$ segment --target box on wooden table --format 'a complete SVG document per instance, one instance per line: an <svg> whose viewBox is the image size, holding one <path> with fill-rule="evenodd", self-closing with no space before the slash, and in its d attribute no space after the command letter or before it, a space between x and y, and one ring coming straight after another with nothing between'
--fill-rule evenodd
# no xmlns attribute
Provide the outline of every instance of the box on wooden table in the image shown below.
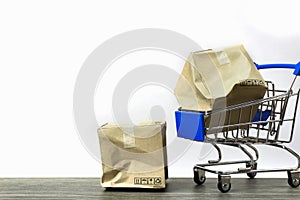
<svg viewBox="0 0 300 200"><path fill-rule="evenodd" d="M100 145L103 175L101 181L101 185L106 188L116 187L119 188L154 188L161 189L166 187L166 180L168 177L167 161L166 142L166 121L150 121L141 123L138 125L127 125L105 124L98 129L98 133Z"/></svg>

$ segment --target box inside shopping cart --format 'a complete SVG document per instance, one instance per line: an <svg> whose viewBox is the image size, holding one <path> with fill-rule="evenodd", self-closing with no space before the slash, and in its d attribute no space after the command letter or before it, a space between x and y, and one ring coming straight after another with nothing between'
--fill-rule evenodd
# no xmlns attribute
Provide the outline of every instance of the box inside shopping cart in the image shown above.
<svg viewBox="0 0 300 200"><path fill-rule="evenodd" d="M252 69L253 65L258 69L273 68L293 68L295 76L288 90L277 90L272 82L266 81L267 89L265 95L260 96L260 92L259 87L251 87L252 92L247 91L247 87L241 89L253 80L241 81L232 87L240 86L238 92L233 92L234 95L230 94L232 91L221 97L214 95L209 96L206 92L216 90L223 86L214 80L220 80L217 73L227 74L221 78L230 79L226 70L226 64L230 64L231 60L235 61L242 57L243 52L236 51L231 49L229 52L235 54L231 56L219 51L215 52L209 51L208 55L202 52L192 56L197 57L184 67L182 74L187 76L192 91L180 84L175 90L175 94L180 94L176 97L184 108L180 107L175 113L177 133L178 137L209 143L217 152L217 159L207 161L199 164L195 164L193 168L194 182L198 185L204 184L206 180L206 172L218 174L217 187L221 192L228 192L231 188L231 174L246 174L252 180L258 173L267 172L287 172L288 178L288 184L293 188L299 187L300 183L300 155L292 149L284 144L289 143L293 140L300 89L293 91L293 86L297 78L300 74L300 62L296 64L269 64L263 65L245 63ZM276 168L261 168L258 162L260 153L257 144L267 147L280 149L286 152L297 161L297 165L293 166ZM222 156L223 154L221 146L226 146L237 150L244 153L246 158L230 160L223 160ZM226 170L225 165L232 165L235 169ZM206 87L204 80L208 80L212 85ZM196 97L196 101L189 101L191 97ZM244 62L238 62L237 69ZM207 70L207 65L214 70ZM205 64L203 68L198 64ZM188 106L193 106L197 108L188 108ZM177 91L184 88L183 92ZM217 72L214 78L213 72ZM193 91L197 94L193 96ZM220 79L225 82L228 80ZM201 70L205 71L203 75ZM193 68L189 67L198 65ZM179 96L183 94L187 96Z"/></svg>
<svg viewBox="0 0 300 200"><path fill-rule="evenodd" d="M178 81L174 92L179 103L183 108L176 112L176 120L178 131L178 136L181 137L201 141L204 139L204 134L212 134L224 131L233 130L238 127L232 126L222 127L222 125L232 125L252 121L256 112L258 104L251 107L244 107L238 110L234 109L229 112L226 111L227 107L263 98L267 89L267 85L248 54L242 45L216 50L208 50L196 52L192 52L188 58L182 71L181 76ZM239 125L238 128L248 128L248 125Z"/></svg>

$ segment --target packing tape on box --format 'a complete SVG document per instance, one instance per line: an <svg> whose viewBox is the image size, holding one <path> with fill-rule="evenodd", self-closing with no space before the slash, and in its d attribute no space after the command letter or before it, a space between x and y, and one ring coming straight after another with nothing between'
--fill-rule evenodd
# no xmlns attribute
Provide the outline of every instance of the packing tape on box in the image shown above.
<svg viewBox="0 0 300 200"><path fill-rule="evenodd" d="M135 141L134 128L133 126L121 126L123 127L119 127L123 130L123 138L124 148L132 148L136 147Z"/></svg>
<svg viewBox="0 0 300 200"><path fill-rule="evenodd" d="M222 49L214 49L216 57L220 65L221 65L229 64L230 63L230 59L228 57L227 53Z"/></svg>

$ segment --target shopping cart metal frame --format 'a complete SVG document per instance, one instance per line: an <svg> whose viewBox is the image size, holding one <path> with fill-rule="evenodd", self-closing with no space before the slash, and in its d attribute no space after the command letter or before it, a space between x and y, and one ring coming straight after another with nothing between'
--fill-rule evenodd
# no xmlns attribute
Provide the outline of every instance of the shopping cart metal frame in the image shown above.
<svg viewBox="0 0 300 200"><path fill-rule="evenodd" d="M178 137L190 139L211 144L217 152L219 158L215 160L210 160L206 163L200 164L196 164L193 169L194 175L194 182L199 185L203 184L206 180L205 172L213 173L218 175L218 181L217 186L220 191L225 193L231 190L231 174L237 174L246 173L251 180L259 173L266 172L287 172L288 176L288 183L291 187L296 188L300 185L300 155L284 144L292 142L299 99L300 89L294 93L292 89L296 79L300 74L300 62L296 64L273 64L261 65L255 64L258 69L277 68L287 68L294 69L294 73L295 77L290 87L287 91L281 90L276 90L272 82L267 81L268 88L265 99L252 101L230 106L220 109L204 112L192 110L187 110L180 108L175 112L177 133ZM259 158L259 150L253 145L260 144L282 149L286 151L297 160L297 165L289 168L269 169L258 169L257 162ZM242 160L221 162L222 158L222 152L219 145L224 145L240 149L250 159ZM245 164L245 167L241 167L236 170L230 171L224 171L212 169L213 166L232 165L233 164ZM293 97L294 101L294 113L290 118L286 118L286 109ZM290 132L283 140L281 136L281 129L282 125L290 122ZM205 117L213 117L213 120L218 121L217 125L212 127L205 127ZM237 122L231 124L231 112L239 115ZM246 109L249 116L249 121L242 120L241 116Z"/></svg>

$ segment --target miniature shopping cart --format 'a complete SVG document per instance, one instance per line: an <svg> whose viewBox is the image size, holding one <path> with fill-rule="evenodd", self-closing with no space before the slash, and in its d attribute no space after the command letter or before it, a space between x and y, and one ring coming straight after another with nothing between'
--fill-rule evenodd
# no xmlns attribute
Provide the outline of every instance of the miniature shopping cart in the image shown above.
<svg viewBox="0 0 300 200"><path fill-rule="evenodd" d="M272 82L267 82L268 88L264 99L257 100L230 106L224 108L204 112L191 110L185 110L180 108L175 112L177 133L178 137L209 143L215 148L218 154L218 159L209 161L203 164L196 164L193 169L194 175L194 182L199 185L203 184L206 179L205 172L213 173L218 175L218 180L217 187L222 192L228 192L231 188L231 174L237 174L246 173L252 180L259 172L281 172L286 171L288 175L288 183L291 187L295 188L300 185L300 157L296 152L284 145L291 142L293 138L294 129L300 90L293 92L292 89L296 79L300 74L300 62L297 64L275 64L261 65L255 64L258 69L273 68L293 68L295 77L289 90L277 90ZM297 159L297 165L294 167L278 169L258 169L257 162L260 154L255 146L257 144L267 145L270 147L275 147L286 151ZM222 161L222 153L219 145L225 145L237 148L247 155L249 159L233 161ZM235 164L244 165L236 170L226 171L215 170L216 166L235 165ZM209 116L215 125L211 126L205 127L205 120ZM233 116L237 119L232 123Z"/></svg>

